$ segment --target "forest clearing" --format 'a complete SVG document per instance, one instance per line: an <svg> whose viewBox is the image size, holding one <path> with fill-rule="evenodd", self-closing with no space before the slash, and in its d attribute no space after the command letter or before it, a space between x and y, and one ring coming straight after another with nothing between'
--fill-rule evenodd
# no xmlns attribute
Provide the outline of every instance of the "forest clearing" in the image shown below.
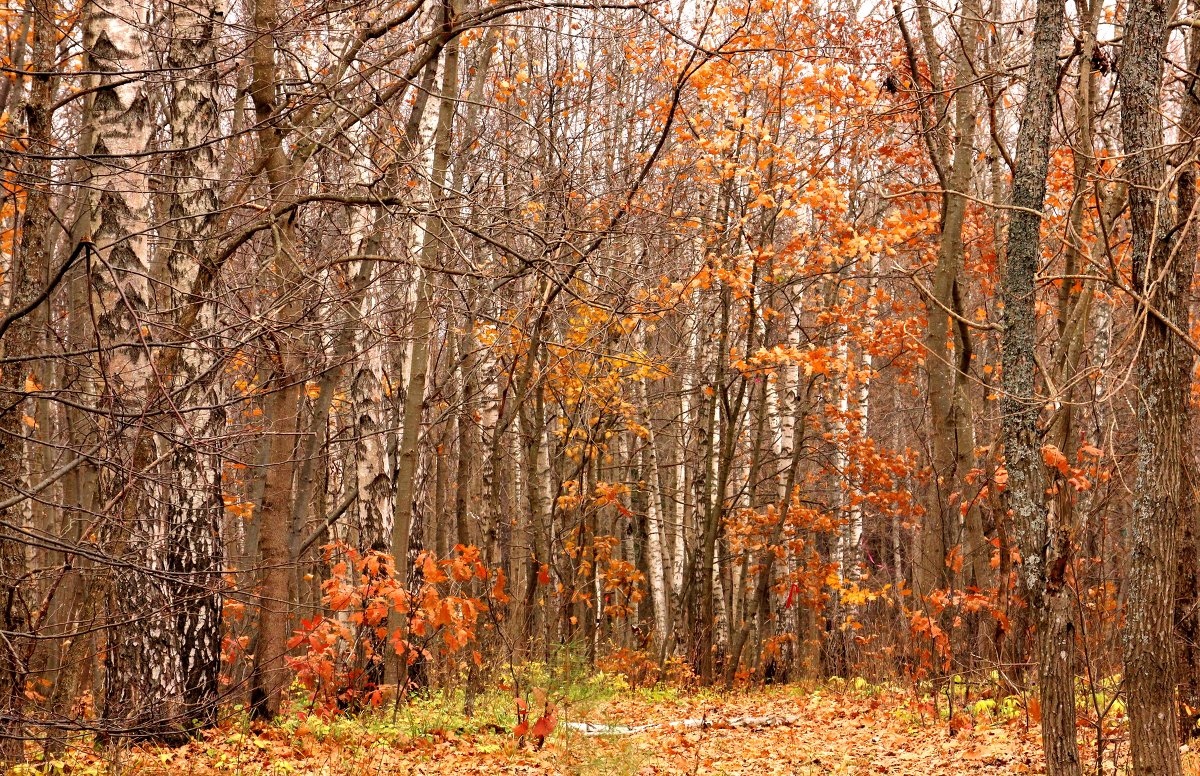
<svg viewBox="0 0 1200 776"><path fill-rule="evenodd" d="M16 773L1021 773L1176 776L1195 770L1200 718L1200 561L1196 261L1200 246L1200 0L0 0L0 646L0 768Z"/></svg>
<svg viewBox="0 0 1200 776"><path fill-rule="evenodd" d="M110 750L68 752L57 764L68 773L104 773L116 765L130 773L259 774L565 774L620 776L638 774L897 774L961 773L966 774L1045 773L1035 727L1015 705L1012 715L962 712L951 726L928 704L918 704L904 689L840 682L821 687L758 690L747 693L696 693L662 688L632 693L629 686L603 676L566 689L568 697L560 697L556 728L544 742L517 739L506 729L516 722L511 698L499 693L469 722L448 703L426 698L372 720L287 720L279 726L256 728L233 720L181 747L168 749L136 745L116 755ZM1109 743L1106 757L1110 768L1128 757L1127 739L1118 735Z"/></svg>

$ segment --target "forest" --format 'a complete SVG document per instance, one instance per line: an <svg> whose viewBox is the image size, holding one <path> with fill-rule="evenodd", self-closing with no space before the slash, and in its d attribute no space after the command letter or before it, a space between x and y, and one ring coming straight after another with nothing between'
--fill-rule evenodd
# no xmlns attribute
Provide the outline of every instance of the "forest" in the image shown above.
<svg viewBox="0 0 1200 776"><path fill-rule="evenodd" d="M1200 327L1194 284L1200 243L1200 1L1173 0L3 0L0 63L0 766L14 773L1012 773L1177 775L1200 769L1200 518L1196 448Z"/></svg>

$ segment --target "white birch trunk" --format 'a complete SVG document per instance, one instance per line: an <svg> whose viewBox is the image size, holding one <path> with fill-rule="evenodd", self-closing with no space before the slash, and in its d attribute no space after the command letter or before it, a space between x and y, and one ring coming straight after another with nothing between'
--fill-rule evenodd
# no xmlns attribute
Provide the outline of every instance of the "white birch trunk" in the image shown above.
<svg viewBox="0 0 1200 776"><path fill-rule="evenodd" d="M97 253L91 264L92 307L96 312L96 335L102 350L97 365L100 406L132 411L146 403L153 376L149 351L141 342L152 340L151 313L154 297L151 284L149 180L142 167L151 136L150 106L142 74L149 68L145 7L125 0L87 3L83 20L85 69L95 72L97 90L86 113L83 142L92 152L82 164L81 205L75 234L93 239ZM168 613L171 591L159 573L166 567L166 520L146 508L155 494L146 494L141 485L125 480L113 483L114 493L126 490L120 523L113 526L113 546L128 559L132 577L116 580L110 604L117 618L132 618L135 625L115 633L106 653L104 714L155 736L171 725L182 710L178 628ZM122 451L134 476L152 454L152 442L137 427L112 449Z"/></svg>
<svg viewBox="0 0 1200 776"><path fill-rule="evenodd" d="M661 490L661 479L647 385L644 380L639 384L643 408L643 422L648 432L646 440L649 475L646 479L650 486L647 501L647 552L648 580L653 604L656 639L660 643L666 636L668 625L668 608L663 547L664 529L659 507Z"/></svg>

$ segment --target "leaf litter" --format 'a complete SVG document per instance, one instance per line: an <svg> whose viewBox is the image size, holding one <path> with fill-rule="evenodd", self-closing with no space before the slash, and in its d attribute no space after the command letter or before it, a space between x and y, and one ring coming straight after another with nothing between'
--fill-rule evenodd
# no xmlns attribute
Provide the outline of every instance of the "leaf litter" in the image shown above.
<svg viewBox="0 0 1200 776"><path fill-rule="evenodd" d="M459 731L436 728L416 737L375 736L365 721L360 735L317 738L306 730L268 727L253 731L216 730L177 749L131 748L116 756L111 752L80 748L69 754L68 773L110 773L115 763L123 774L225 774L407 774L435 776L446 774L762 774L882 774L927 776L931 773L977 774L1044 773L1036 727L1022 720L973 720L952 726L903 691L887 689L873 693L771 689L750 692L624 695L583 710L563 704L541 727L552 728L540 746L533 734L517 737L512 730Z"/></svg>

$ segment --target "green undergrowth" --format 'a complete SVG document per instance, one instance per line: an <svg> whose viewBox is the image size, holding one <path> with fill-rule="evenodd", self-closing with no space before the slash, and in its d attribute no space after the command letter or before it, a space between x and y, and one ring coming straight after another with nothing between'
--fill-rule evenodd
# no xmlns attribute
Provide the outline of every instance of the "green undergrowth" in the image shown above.
<svg viewBox="0 0 1200 776"><path fill-rule="evenodd" d="M527 705L531 719L540 716L548 703L556 707L560 720L590 717L610 701L623 696L640 696L651 702L670 702L678 697L679 689L663 687L633 690L622 674L588 671L585 662L564 653L555 656L554 662L529 662L506 671L491 687L476 694L473 700L473 712L469 717L465 712L467 698L462 688L432 690L415 693L399 703L386 701L378 707L353 714L320 715L310 708L301 692L297 691L289 712L280 720L280 728L289 733L303 732L319 740L351 741L364 736L386 740L403 740L448 734L474 736L511 731L518 723L516 697L522 698Z"/></svg>
<svg viewBox="0 0 1200 776"><path fill-rule="evenodd" d="M953 714L965 713L978 722L1007 722L1026 717L1030 706L1039 697L1036 684L1021 692L1008 683L1002 682L998 672L992 671L985 681L970 681L959 675L945 677L937 682L926 681L918 682L911 690L924 709L935 708L939 719L946 720ZM1089 720L1092 725L1100 724L1112 730L1120 728L1127 720L1125 703L1121 693L1121 677L1116 675L1089 682L1081 677L1076 679L1076 706L1082 720ZM910 715L916 719L923 715L914 712ZM898 711L901 716L910 712Z"/></svg>

